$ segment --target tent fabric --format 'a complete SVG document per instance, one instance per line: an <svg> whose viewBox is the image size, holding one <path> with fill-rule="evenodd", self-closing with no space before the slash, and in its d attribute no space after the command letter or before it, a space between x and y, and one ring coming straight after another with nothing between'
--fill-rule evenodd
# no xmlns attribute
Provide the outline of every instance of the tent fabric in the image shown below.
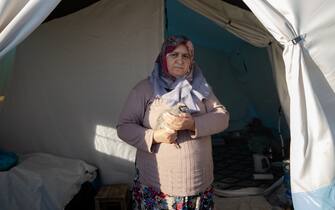
<svg viewBox="0 0 335 210"><path fill-rule="evenodd" d="M275 81L280 102L285 115L286 120L289 121L289 102L290 100L288 96L287 86L285 76L285 70L282 55L282 48L272 36L252 13L248 11L224 2L221 0L201 0L197 1L189 0L178 0L191 9L208 18L235 35L240 38L257 47L267 47L273 71L273 76Z"/></svg>
<svg viewBox="0 0 335 210"><path fill-rule="evenodd" d="M283 59L283 55L282 57L283 51L282 46L276 41L275 41L270 44L272 45L267 47L267 48L271 64L272 65L274 81L276 82L276 86L278 95L283 112L287 123L289 124L290 120L290 98L288 93L288 89L285 74L285 65Z"/></svg>
<svg viewBox="0 0 335 210"><path fill-rule="evenodd" d="M208 18L235 35L239 37L247 42L252 44L258 47L265 47L274 40L271 35L267 32L259 21L255 17L251 12L247 11L231 5L220 0L201 0L197 1L189 0L178 0L183 4L191 9Z"/></svg>
<svg viewBox="0 0 335 210"><path fill-rule="evenodd" d="M1 0L0 3L0 58L22 41L36 28L40 25L43 21L56 6L61 0Z"/></svg>
<svg viewBox="0 0 335 210"><path fill-rule="evenodd" d="M5 102L0 116L0 147L20 153L42 152L83 160L97 167L102 180L103 184L122 183L131 183L135 172L134 167L134 159L136 150L123 142L117 136L115 128L120 111L130 90L138 81L147 77L153 69L153 63L159 51L163 38L164 2L160 0L146 0L145 5L142 1L124 0L102 0L77 12L48 22L41 25L25 40L16 49L15 63Z"/></svg>
<svg viewBox="0 0 335 210"><path fill-rule="evenodd" d="M15 54L15 49L13 49L0 59L0 112L1 110L2 104L4 103L5 99L5 94L8 81L10 77L10 73L13 67Z"/></svg>
<svg viewBox="0 0 335 210"><path fill-rule="evenodd" d="M333 27L335 18L335 2L326 0L320 1L306 0L302 1L244 0L247 5L270 32L284 47L283 55L286 71L286 79L290 96L291 163L291 183L293 200L295 209L302 210L335 209L335 178L335 144L334 140L335 130L335 97L334 93L335 87L335 74L334 61L335 49L328 46L335 46L335 28Z"/></svg>

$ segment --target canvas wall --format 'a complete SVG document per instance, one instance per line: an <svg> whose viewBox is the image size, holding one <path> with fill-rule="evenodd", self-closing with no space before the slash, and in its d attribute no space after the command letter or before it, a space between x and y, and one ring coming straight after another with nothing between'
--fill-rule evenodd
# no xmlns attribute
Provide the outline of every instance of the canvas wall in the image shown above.
<svg viewBox="0 0 335 210"><path fill-rule="evenodd" d="M279 103L272 76L271 67L269 63L266 50L260 48L256 48L248 44L243 44L235 50L230 53L226 53L223 51L197 46L196 56L199 64L203 70L205 76L212 87L215 93L220 100L228 109L231 115L229 130L239 130L244 128L251 120L254 117L260 118L264 125L275 130L277 126Z"/></svg>
<svg viewBox="0 0 335 210"><path fill-rule="evenodd" d="M154 60L158 52L163 39L163 1L159 0L134 1L128 0L102 0L90 7L62 18L43 24L21 44L17 48L15 63L8 89L7 99L0 113L0 147L19 153L46 152L68 157L83 159L99 168L104 183L121 182L131 182L133 174L133 165L135 150L120 142L116 136L115 127L118 116L127 95L132 86L151 72Z"/></svg>

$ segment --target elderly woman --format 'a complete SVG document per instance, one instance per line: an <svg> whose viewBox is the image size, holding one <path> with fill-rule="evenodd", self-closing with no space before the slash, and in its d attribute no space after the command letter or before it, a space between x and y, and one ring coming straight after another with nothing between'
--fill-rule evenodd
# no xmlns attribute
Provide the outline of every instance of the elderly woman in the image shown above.
<svg viewBox="0 0 335 210"><path fill-rule="evenodd" d="M133 193L134 209L213 209L213 190L211 185L213 180L213 166L211 140L211 135L222 131L228 127L229 114L223 105L222 106L213 93L205 79L200 69L195 62L193 45L189 39L184 36L171 36L163 44L155 63L154 69L149 78L140 81L131 91L119 119L117 130L118 134L121 139L137 148L136 161L137 176L134 181Z"/></svg>

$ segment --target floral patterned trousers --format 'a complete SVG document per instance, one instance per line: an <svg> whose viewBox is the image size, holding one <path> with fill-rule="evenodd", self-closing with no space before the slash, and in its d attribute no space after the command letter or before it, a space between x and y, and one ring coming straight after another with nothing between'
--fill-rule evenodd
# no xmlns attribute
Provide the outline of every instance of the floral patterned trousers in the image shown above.
<svg viewBox="0 0 335 210"><path fill-rule="evenodd" d="M136 210L197 210L213 210L214 208L213 194L213 190L212 186L207 188L205 191L193 196L170 196L161 192L157 192L152 188L144 185L139 182L138 178L135 178L134 183L132 196L133 200L133 209Z"/></svg>

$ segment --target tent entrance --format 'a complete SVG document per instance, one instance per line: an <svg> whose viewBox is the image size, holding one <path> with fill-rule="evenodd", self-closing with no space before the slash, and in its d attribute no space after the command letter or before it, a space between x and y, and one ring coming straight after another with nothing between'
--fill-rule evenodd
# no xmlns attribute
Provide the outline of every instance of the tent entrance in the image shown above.
<svg viewBox="0 0 335 210"><path fill-rule="evenodd" d="M222 189L236 190L244 188L265 188L270 186L284 174L281 168L281 161L288 158L289 144L289 130L284 116L282 112L273 75L272 68L266 48L255 47L232 34L205 17L191 10L176 0L168 0L166 4L166 35L183 34L189 37L195 45L195 58L207 80L212 87L219 100L227 107L231 115L230 126L225 132L213 136L213 155L215 171L215 183L219 184ZM279 166L258 173L254 172L254 161L253 154L262 154L270 159L270 164Z"/></svg>

